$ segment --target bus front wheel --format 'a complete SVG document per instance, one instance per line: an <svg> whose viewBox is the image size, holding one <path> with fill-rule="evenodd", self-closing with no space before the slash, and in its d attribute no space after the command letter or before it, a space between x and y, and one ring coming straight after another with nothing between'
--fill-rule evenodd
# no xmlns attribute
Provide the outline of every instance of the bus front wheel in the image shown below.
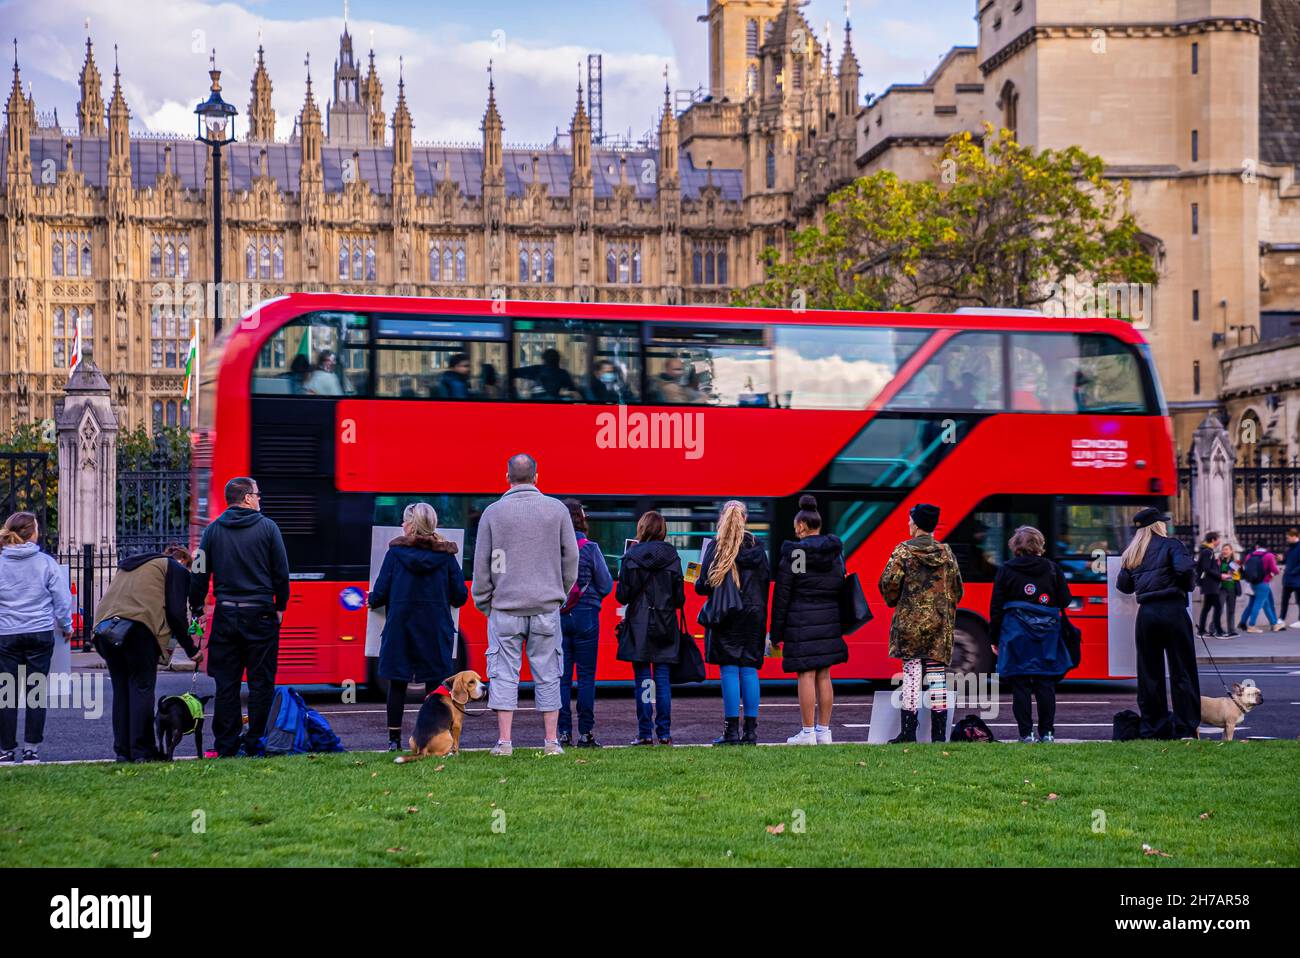
<svg viewBox="0 0 1300 958"><path fill-rule="evenodd" d="M954 627L952 656L948 670L959 675L970 674L986 676L993 670L995 659L989 639L987 627L976 618L969 616L959 616Z"/></svg>

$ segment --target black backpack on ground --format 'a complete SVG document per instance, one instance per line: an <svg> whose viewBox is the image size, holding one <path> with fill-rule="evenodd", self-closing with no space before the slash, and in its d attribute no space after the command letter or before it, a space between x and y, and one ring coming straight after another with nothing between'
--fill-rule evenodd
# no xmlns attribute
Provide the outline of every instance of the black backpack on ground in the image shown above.
<svg viewBox="0 0 1300 958"><path fill-rule="evenodd" d="M1115 714L1113 718L1112 737L1114 741L1128 741L1138 739L1140 734L1140 716L1132 710L1126 709Z"/></svg>
<svg viewBox="0 0 1300 958"><path fill-rule="evenodd" d="M970 713L954 725L951 736L950 741L981 742L992 742L997 740L988 725L976 714Z"/></svg>

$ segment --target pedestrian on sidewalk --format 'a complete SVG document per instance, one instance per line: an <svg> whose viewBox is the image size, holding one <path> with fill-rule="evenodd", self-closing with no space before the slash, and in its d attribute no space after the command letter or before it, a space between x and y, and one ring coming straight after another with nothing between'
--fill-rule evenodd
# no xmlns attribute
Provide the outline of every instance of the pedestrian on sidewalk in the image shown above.
<svg viewBox="0 0 1300 958"><path fill-rule="evenodd" d="M886 605L894 609L890 632L889 656L903 660L904 676L901 691L901 732L890 743L915 742L923 690L931 714L931 740L938 743L946 740L948 702L946 668L951 659L955 613L964 589L958 566L950 547L933 538L940 516L940 507L920 502L909 511L909 538L896 546L877 584Z"/></svg>
<svg viewBox="0 0 1300 958"><path fill-rule="evenodd" d="M842 541L834 535L822 534L822 521L815 496L806 493L799 500L800 510L794 518L795 541L784 541L775 576L771 620L771 644L782 649L782 670L796 674L802 729L786 740L789 745L832 744L831 715L834 702L830 668L848 660L848 648L843 636L840 615L840 595L846 577Z"/></svg>
<svg viewBox="0 0 1300 958"><path fill-rule="evenodd" d="M19 696L0 704L0 764L39 762L38 748L42 742L47 710L40 689L48 688L48 676L58 629L64 642L69 641L72 628L72 601L67 575L52 556L40 550L38 518L28 511L11 514L0 528L0 652L0 678ZM20 699L25 703L24 749L18 753L17 728Z"/></svg>
<svg viewBox="0 0 1300 958"><path fill-rule="evenodd" d="M155 736L155 695L158 665L171 659L174 639L193 661L196 670L202 666L204 652L189 635L188 599L191 583L189 553L181 545L170 545L160 553L150 552L123 558L109 586L96 607L94 646L106 663L112 689L112 723L115 755L118 762L147 762L162 758Z"/></svg>
<svg viewBox="0 0 1300 958"><path fill-rule="evenodd" d="M1215 637L1223 636L1221 616L1222 584L1223 581L1217 551L1220 535L1216 532L1210 532L1205 537L1198 551L1196 562L1197 581L1202 595L1202 607L1199 621L1198 634L1203 638L1206 634L1206 621L1212 611L1213 613L1212 630L1209 634Z"/></svg>
<svg viewBox="0 0 1300 958"><path fill-rule="evenodd" d="M213 722L214 748L220 758L259 755L274 694L281 624L289 596L289 563L278 524L261 513L261 493L255 480L244 476L229 480L225 487L226 510L204 529L192 568L190 602L193 617L202 623L209 585L214 595L214 614L208 642L208 670L216 685ZM241 686L247 674L249 725L242 735Z"/></svg>
<svg viewBox="0 0 1300 958"><path fill-rule="evenodd" d="M1140 737L1194 737L1200 724L1200 694L1192 623L1187 608L1187 595L1195 586L1195 564L1182 543L1166 534L1169 517L1152 506L1138 511L1133 521L1137 531L1124 553L1116 587L1122 593L1135 595L1139 605L1135 633L1137 653L1137 696L1140 714ZM1173 714L1171 726L1165 684L1165 663L1167 658L1173 701Z"/></svg>
<svg viewBox="0 0 1300 958"><path fill-rule="evenodd" d="M622 560L616 599L626 607L618 633L617 659L633 663L638 731L632 746L648 746L654 743L653 735L657 735L659 745L671 745L671 665L679 661L681 638L677 613L685 604L684 581L680 557L675 547L665 541L667 526L662 514L652 509L638 519L635 544L628 549Z"/></svg>
<svg viewBox="0 0 1300 958"><path fill-rule="evenodd" d="M1285 624L1279 621L1276 611L1270 581L1280 573L1276 558L1261 542L1244 560L1242 572L1244 580L1252 586L1253 594L1237 627L1253 635L1265 631L1254 626L1261 610L1274 632L1285 630Z"/></svg>
<svg viewBox="0 0 1300 958"><path fill-rule="evenodd" d="M770 572L766 548L746 529L747 509L741 501L729 500L723 506L718 519L715 537L706 543L695 588L698 595L711 596L729 577L740 594L740 608L723 623L705 630L707 661L720 667L724 717L724 733L712 742L716 745L756 745L759 702L758 669L762 666L765 653ZM742 701L744 712L744 732L740 732Z"/></svg>
<svg viewBox="0 0 1300 958"><path fill-rule="evenodd" d="M388 682L386 714L389 752L402 749L402 723L409 682L421 683L429 696L442 682L454 674L456 630L450 609L462 607L468 600L468 591L461 564L456 560L457 544L437 534L438 514L427 501L408 504L403 512L402 535L391 540L367 602L370 608L387 609L378 662L378 675Z"/></svg>
<svg viewBox="0 0 1300 958"><path fill-rule="evenodd" d="M518 683L525 650L534 683L535 708L542 714L544 729L543 755L563 755L557 732L563 662L560 610L578 577L578 553L576 537L569 511L559 500L543 495L537 487L538 465L530 455L520 453L509 460L507 471L508 491L484 510L478 529L475 548L472 593L476 607L487 617L488 635L487 661L489 706L497 712L498 740L490 753L499 757L512 755L512 723L518 700Z"/></svg>
<svg viewBox="0 0 1300 958"><path fill-rule="evenodd" d="M1297 620L1289 625L1300 630L1300 528L1288 528L1286 535L1287 549L1284 559L1281 608L1280 619L1284 624L1287 617L1290 599L1295 597L1297 608Z"/></svg>
<svg viewBox="0 0 1300 958"><path fill-rule="evenodd" d="M604 597L613 590L613 580L600 545L587 537L588 521L582 503L576 499L567 499L564 503L568 509L575 533L579 559L577 578L561 611L563 666L561 682L561 707L557 723L561 747L573 744L572 689L575 671L577 679L578 747L600 748L594 734L595 708L595 683L598 658L600 615Z"/></svg>
<svg viewBox="0 0 1300 958"><path fill-rule="evenodd" d="M1225 615L1224 619L1227 630L1220 638L1232 638L1237 636L1235 610L1241 590L1241 565L1237 558L1236 551L1230 543L1224 543L1220 551L1219 562L1222 584L1222 597Z"/></svg>
<svg viewBox="0 0 1300 958"><path fill-rule="evenodd" d="M1059 566L1045 556L1045 536L1033 526L1018 527L1007 545L1014 556L1002 565L995 577L990 604L990 642L997 652L997 669L999 676L1008 680L1012 693L1013 711L1022 743L1053 743L1057 684L1072 665L1063 637L1064 614L1072 599L1067 581ZM1032 698L1038 700L1038 733L1033 732Z"/></svg>

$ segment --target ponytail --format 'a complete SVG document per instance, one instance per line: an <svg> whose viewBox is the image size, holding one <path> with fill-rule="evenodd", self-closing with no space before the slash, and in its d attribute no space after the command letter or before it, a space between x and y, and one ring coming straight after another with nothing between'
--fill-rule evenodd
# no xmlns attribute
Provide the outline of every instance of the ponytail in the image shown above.
<svg viewBox="0 0 1300 958"><path fill-rule="evenodd" d="M715 552L713 556L708 579L711 586L715 588L719 586L727 575L731 575L736 585L740 584L739 572L736 568L736 561L745 533L747 511L743 503L736 500L729 500L724 506L717 524L717 534L715 538Z"/></svg>

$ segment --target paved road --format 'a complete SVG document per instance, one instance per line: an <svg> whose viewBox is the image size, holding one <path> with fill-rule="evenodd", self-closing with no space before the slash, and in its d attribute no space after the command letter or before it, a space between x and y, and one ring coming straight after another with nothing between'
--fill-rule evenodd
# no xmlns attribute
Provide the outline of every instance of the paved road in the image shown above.
<svg viewBox="0 0 1300 958"><path fill-rule="evenodd" d="M1250 678L1263 690L1266 704L1251 713L1237 733L1239 737L1295 738L1300 732L1300 664L1223 665L1223 676L1229 683ZM1112 714L1124 708L1136 708L1133 682L1067 682L1058 698L1057 732L1060 739L1098 740L1110 738ZM110 689L104 669L79 669L77 674L103 677L103 714L94 719L78 709L55 709L49 715L42 759L54 761L111 758ZM344 704L337 691L309 691L306 696L311 704L324 713L349 750L380 749L386 741L382 703ZM678 692L673 701L673 736L680 745L709 742L721 729L720 695L715 687ZM848 682L838 689L833 721L836 742L866 742L871 718L872 686ZM635 735L635 717L631 687L603 689L597 701L597 737L606 745L626 745ZM759 734L761 742L782 742L798 728L798 710L793 685L766 687L760 713ZM495 740L495 719L485 708L469 708L461 744L466 748L489 747ZM515 726L514 741L522 747L541 744L541 721L525 695ZM1002 693L997 717L987 721L1001 739L1015 736L1008 694ZM159 674L159 694L182 692L191 688L190 674L163 672ZM1220 690L1219 681L1211 668L1201 668L1201 689L1210 696ZM408 705L406 731L410 730L421 694L418 685ZM212 693L212 681L200 674L195 687L199 695ZM193 756L193 740L185 741L177 754ZM1206 731L1207 735L1220 736L1220 730ZM210 745L210 705L207 737Z"/></svg>

